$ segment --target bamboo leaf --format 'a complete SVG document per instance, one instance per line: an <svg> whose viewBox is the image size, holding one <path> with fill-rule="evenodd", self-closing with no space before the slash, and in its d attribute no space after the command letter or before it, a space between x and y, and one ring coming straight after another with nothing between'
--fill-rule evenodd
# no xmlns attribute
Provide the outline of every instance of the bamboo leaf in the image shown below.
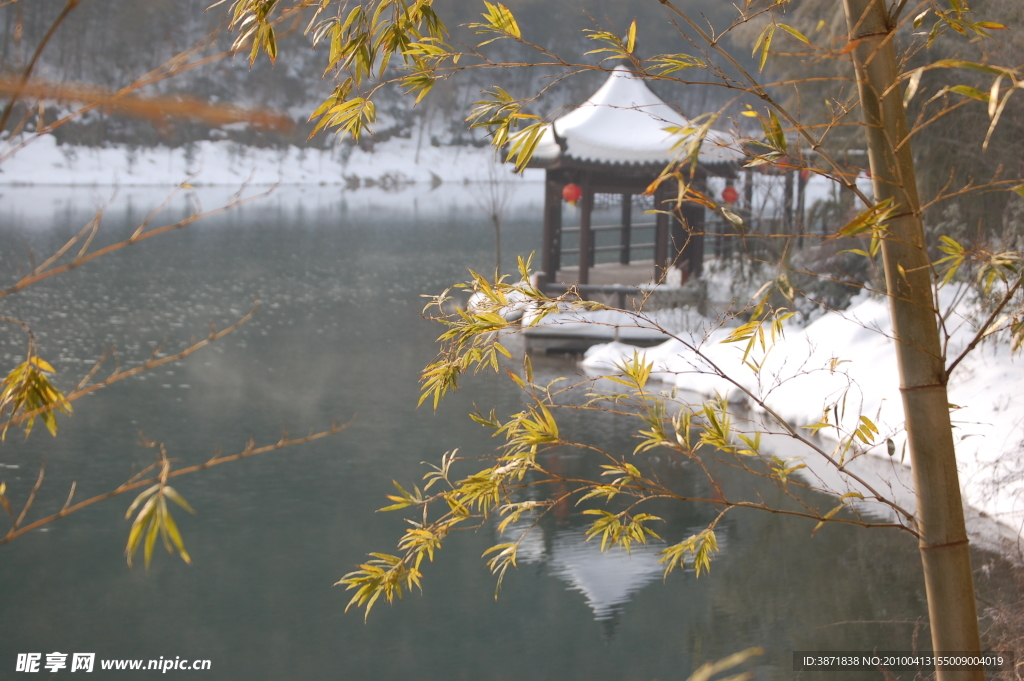
<svg viewBox="0 0 1024 681"><path fill-rule="evenodd" d="M989 102L989 95L973 87L965 85L957 85L949 88L950 91L984 102Z"/></svg>
<svg viewBox="0 0 1024 681"><path fill-rule="evenodd" d="M811 44L808 38L801 33L800 31L793 27L785 24L776 24L782 29L797 39L806 44Z"/></svg>
<svg viewBox="0 0 1024 681"><path fill-rule="evenodd" d="M865 209L836 233L835 237L854 237L870 231L881 229L881 225L893 212L893 202L891 198Z"/></svg>
<svg viewBox="0 0 1024 681"><path fill-rule="evenodd" d="M506 6L500 3L491 3L485 0L484 4L487 10L483 15L484 22L469 24L469 28L476 29L473 33L497 33L504 37L521 38L521 32L513 14ZM493 39L480 44L485 45L493 41Z"/></svg>
<svg viewBox="0 0 1024 681"><path fill-rule="evenodd" d="M769 55L770 47L775 31L775 25L771 25L765 35L759 63L759 72L763 70Z"/></svg>
<svg viewBox="0 0 1024 681"><path fill-rule="evenodd" d="M904 94L904 106L906 107L916 94L918 90L924 70L924 68L922 67L913 71L908 81L907 89Z"/></svg>
<svg viewBox="0 0 1024 681"><path fill-rule="evenodd" d="M1005 75L1009 77L1013 77L1014 73L1013 69L959 59L943 59L932 63L928 68L961 68L978 71L984 73L996 76Z"/></svg>
<svg viewBox="0 0 1024 681"><path fill-rule="evenodd" d="M686 681L708 681L721 672L737 667L752 657L764 654L763 648L755 647L736 653L716 662L704 662ZM746 681L755 677L751 671L721 679L721 681Z"/></svg>
<svg viewBox="0 0 1024 681"><path fill-rule="evenodd" d="M166 513L164 517L167 534L183 561L187 564L191 565L191 559L185 548L180 532L170 513Z"/></svg>
<svg viewBox="0 0 1024 681"><path fill-rule="evenodd" d="M811 533L813 535L826 524L826 522L836 515L841 510L846 506L842 503L829 511L823 516L821 521L814 527Z"/></svg>
<svg viewBox="0 0 1024 681"><path fill-rule="evenodd" d="M132 504L131 504L126 513L125 518L129 518L138 506L147 499L160 488L160 484L156 484L139 494Z"/></svg>
<svg viewBox="0 0 1024 681"><path fill-rule="evenodd" d="M156 516L156 507L149 521L148 528L144 542L144 565L148 570L151 560L153 551L160 528L160 524Z"/></svg>
<svg viewBox="0 0 1024 681"><path fill-rule="evenodd" d="M674 55L661 55L651 59L652 68L660 69L659 75L667 75L685 69L703 67L706 65L704 61L698 58L683 54L676 54Z"/></svg>
<svg viewBox="0 0 1024 681"><path fill-rule="evenodd" d="M194 515L195 512L185 499L175 490L169 486L165 486L163 489L163 493L169 498L186 511Z"/></svg>
<svg viewBox="0 0 1024 681"><path fill-rule="evenodd" d="M1003 76L998 76L993 81L988 98L988 114L990 119L994 118L997 111Z"/></svg>

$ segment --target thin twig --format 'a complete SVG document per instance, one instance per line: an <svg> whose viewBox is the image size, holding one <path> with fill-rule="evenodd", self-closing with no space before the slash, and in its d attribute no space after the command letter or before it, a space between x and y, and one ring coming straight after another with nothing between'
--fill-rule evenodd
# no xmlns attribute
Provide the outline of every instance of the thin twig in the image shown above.
<svg viewBox="0 0 1024 681"><path fill-rule="evenodd" d="M252 310L233 324L220 331L213 332L205 339L192 344L180 352L151 360L132 368L124 370L118 369L107 378L97 383L86 385L79 384L78 388L65 396L66 401L70 402L117 382L167 363L182 359L211 343L233 332L251 319L259 309L259 302L256 301ZM25 420L46 412L52 411L58 405L52 404L31 411L13 415L0 427L5 428L19 424ZM94 370L109 356L109 351L99 361ZM95 371L91 371L87 378L94 375Z"/></svg>
<svg viewBox="0 0 1024 681"><path fill-rule="evenodd" d="M76 491L77 481L73 481L66 501L63 507L62 506L62 511L67 509L70 505Z"/></svg>
<svg viewBox="0 0 1024 681"><path fill-rule="evenodd" d="M67 0L65 7L51 25L42 39L25 70L18 86L11 94L11 98L0 117L0 131L4 130L14 106L29 79L34 68L45 47L57 29L71 11L79 4L82 0Z"/></svg>
<svg viewBox="0 0 1024 681"><path fill-rule="evenodd" d="M36 495L42 484L45 474L46 463L45 456L41 456L41 462L38 477L20 514L13 524L9 534L16 531L19 526L26 516L34 502Z"/></svg>
<svg viewBox="0 0 1024 681"><path fill-rule="evenodd" d="M54 267L43 272L33 273L24 277L14 285L0 291L0 298L8 296L49 277L69 271L103 256L159 235L185 228L202 219L225 212L246 203L266 197L273 188L263 192L249 197L233 200L221 207L204 212L194 214L180 221L149 230L143 233L133 234L131 238L112 244L60 266Z"/></svg>
<svg viewBox="0 0 1024 681"><path fill-rule="evenodd" d="M295 445L314 441L345 430L350 423L342 425L333 424L329 430L311 434L305 437L292 439L283 439L273 444L256 448L251 441L242 452L228 456L217 456L203 463L175 470L167 474L168 479L204 470L222 464ZM67 516L93 504L120 495L137 488L160 483L160 476L123 484L110 492L95 496L63 509L59 512L40 519L17 530L13 528L7 535L0 539L1 546L26 533Z"/></svg>
<svg viewBox="0 0 1024 681"><path fill-rule="evenodd" d="M950 376L955 367L988 335L988 329L997 316L1011 300L1024 283L1024 275L1021 275L992 312L981 326L976 334L955 360L950 364L946 370L946 377Z"/></svg>

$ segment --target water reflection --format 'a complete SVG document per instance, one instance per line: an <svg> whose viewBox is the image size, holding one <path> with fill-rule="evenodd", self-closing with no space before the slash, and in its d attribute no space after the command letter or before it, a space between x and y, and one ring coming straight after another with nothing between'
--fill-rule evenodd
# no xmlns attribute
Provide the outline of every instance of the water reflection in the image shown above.
<svg viewBox="0 0 1024 681"><path fill-rule="evenodd" d="M508 526L507 541L518 541L522 537L519 552L519 562L527 564L547 564L551 574L568 583L570 589L581 593L597 621L612 619L638 590L661 577L664 568L658 562L657 554L659 547L648 544L634 547L629 553L623 547L614 547L602 553L599 541L587 542L585 531L577 529L554 530L549 537L543 530L526 534L533 523L523 521Z"/></svg>

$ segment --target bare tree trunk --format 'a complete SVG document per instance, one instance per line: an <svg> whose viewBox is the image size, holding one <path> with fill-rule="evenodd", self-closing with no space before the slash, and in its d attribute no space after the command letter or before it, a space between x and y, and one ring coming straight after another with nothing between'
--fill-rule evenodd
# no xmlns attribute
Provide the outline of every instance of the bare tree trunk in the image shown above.
<svg viewBox="0 0 1024 681"><path fill-rule="evenodd" d="M945 363L940 343L930 264L926 249L914 168L900 88L894 40L884 0L844 0L857 75L876 201L892 198L896 210L881 244L898 360L901 390L917 500L917 517L934 652L979 652L980 646L973 582L947 398ZM948 670L938 669L938 681L984 681L984 670Z"/></svg>

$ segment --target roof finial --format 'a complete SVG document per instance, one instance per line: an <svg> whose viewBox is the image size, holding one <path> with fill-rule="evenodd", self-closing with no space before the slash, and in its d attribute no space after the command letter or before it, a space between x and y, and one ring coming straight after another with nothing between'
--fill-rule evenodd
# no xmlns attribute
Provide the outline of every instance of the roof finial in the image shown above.
<svg viewBox="0 0 1024 681"><path fill-rule="evenodd" d="M563 155L567 150L567 143L566 139L558 134L556 129L555 122L552 122L550 128L553 136L556 143L560 148Z"/></svg>

